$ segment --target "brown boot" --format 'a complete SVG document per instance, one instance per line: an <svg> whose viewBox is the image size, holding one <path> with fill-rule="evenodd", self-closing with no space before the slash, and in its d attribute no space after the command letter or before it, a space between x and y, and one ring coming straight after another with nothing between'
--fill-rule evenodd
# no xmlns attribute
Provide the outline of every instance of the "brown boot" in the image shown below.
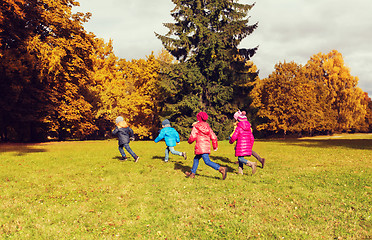
<svg viewBox="0 0 372 240"><path fill-rule="evenodd" d="M248 166L252 168L252 176L256 171L257 163L255 162L251 162L249 161L245 164Z"/></svg>
<svg viewBox="0 0 372 240"><path fill-rule="evenodd" d="M185 172L186 176L190 178L195 178L195 174L191 172Z"/></svg>
<svg viewBox="0 0 372 240"><path fill-rule="evenodd" d="M265 158L261 158L260 163L262 164L262 168L264 168L265 160Z"/></svg>
<svg viewBox="0 0 372 240"><path fill-rule="evenodd" d="M239 175L243 175L243 168L241 167L238 168L238 173Z"/></svg>
<svg viewBox="0 0 372 240"><path fill-rule="evenodd" d="M255 163L254 161L251 165L252 171L252 175L255 174L257 165L256 161Z"/></svg>
<svg viewBox="0 0 372 240"><path fill-rule="evenodd" d="M220 166L219 171L222 175L223 180L225 180L227 176L227 168L225 167L221 167Z"/></svg>

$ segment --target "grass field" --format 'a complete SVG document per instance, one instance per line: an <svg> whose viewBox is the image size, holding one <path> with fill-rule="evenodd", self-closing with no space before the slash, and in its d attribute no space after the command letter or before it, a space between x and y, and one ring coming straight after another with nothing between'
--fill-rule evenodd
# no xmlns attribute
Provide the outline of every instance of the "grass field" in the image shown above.
<svg viewBox="0 0 372 240"><path fill-rule="evenodd" d="M354 134L296 140L257 140L253 149L268 160L264 169L259 168L253 177L247 167L243 176L237 174L233 146L226 141L220 141L218 151L211 154L212 160L229 169L227 179L223 181L220 173L207 166L201 161L195 179L185 178L184 172L191 169L194 146L182 141L175 149L188 152L188 160L172 155L169 163L163 162L165 143L156 144L150 141L131 142L132 149L141 157L137 164L130 158L125 163L118 160L117 140L28 144L0 144L0 239L7 239L372 239L371 199L372 177L372 135L360 135Z"/></svg>

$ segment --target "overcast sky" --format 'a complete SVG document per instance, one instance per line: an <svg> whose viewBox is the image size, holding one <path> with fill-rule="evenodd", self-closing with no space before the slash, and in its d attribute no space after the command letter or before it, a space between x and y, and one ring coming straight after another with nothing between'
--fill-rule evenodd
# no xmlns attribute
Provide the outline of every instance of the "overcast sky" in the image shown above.
<svg viewBox="0 0 372 240"><path fill-rule="evenodd" d="M251 24L258 22L258 28L241 42L240 48L260 47L252 59L260 71L260 78L265 78L274 71L275 64L286 61L287 62L293 61L299 64L306 64L311 56L320 52L327 54L334 49L342 54L346 65L350 68L352 76L356 76L360 79L358 86L372 98L372 0L256 0L256 4L249 13ZM152 52L156 55L162 48L161 41L155 37L154 32L166 34L168 29L162 25L167 22L174 22L169 12L175 7L171 0L80 0L80 7L73 9L76 11L93 13L90 21L84 25L86 30L93 33L98 37L106 40L113 39L114 53L119 57L127 60L145 58ZM251 4L255 1L240 0L240 3Z"/></svg>

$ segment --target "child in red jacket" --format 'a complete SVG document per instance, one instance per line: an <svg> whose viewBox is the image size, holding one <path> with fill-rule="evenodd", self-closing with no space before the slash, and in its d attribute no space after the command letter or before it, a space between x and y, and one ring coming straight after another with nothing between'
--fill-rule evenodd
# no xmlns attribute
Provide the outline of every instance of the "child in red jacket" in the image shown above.
<svg viewBox="0 0 372 240"><path fill-rule="evenodd" d="M186 175L191 178L195 178L195 174L198 167L200 158L203 158L205 164L219 171L222 175L223 180L225 180L227 175L227 167L222 167L218 164L213 162L209 159L210 149L210 142L211 140L214 151L217 151L218 147L217 137L207 122L208 117L207 113L203 112L199 112L196 117L198 122L194 125L187 143L191 144L196 140L195 151L195 155L193 165L191 172L186 172Z"/></svg>

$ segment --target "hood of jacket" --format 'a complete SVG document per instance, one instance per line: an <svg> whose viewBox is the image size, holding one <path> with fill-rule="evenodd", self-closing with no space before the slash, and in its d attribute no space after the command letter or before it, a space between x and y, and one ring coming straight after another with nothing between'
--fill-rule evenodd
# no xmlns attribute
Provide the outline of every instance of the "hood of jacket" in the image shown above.
<svg viewBox="0 0 372 240"><path fill-rule="evenodd" d="M239 122L237 126L241 128L245 131L247 131L251 129L251 126L249 122L247 121L243 121Z"/></svg>
<svg viewBox="0 0 372 240"><path fill-rule="evenodd" d="M206 135L209 135L210 131L210 128L208 123L204 122L198 122L195 126L196 129L202 133Z"/></svg>

